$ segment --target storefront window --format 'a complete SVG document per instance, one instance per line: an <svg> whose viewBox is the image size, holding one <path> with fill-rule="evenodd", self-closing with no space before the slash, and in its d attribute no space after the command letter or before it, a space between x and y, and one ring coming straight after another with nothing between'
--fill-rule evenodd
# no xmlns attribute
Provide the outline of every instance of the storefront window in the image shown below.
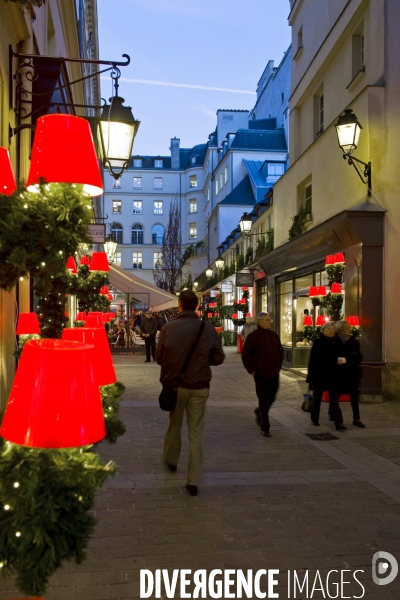
<svg viewBox="0 0 400 600"><path fill-rule="evenodd" d="M257 312L268 312L268 291L267 282L266 280L264 281L259 283L258 285Z"/></svg>
<svg viewBox="0 0 400 600"><path fill-rule="evenodd" d="M292 317L293 303L292 280L286 282L282 282L279 287L280 295L280 334L282 345L291 346L292 344Z"/></svg>
<svg viewBox="0 0 400 600"><path fill-rule="evenodd" d="M313 274L309 274L304 276L296 278L295 281L295 292L302 291L304 291L303 290L308 292L309 288L310 287L314 285L313 282Z"/></svg>
<svg viewBox="0 0 400 600"><path fill-rule="evenodd" d="M307 340L304 340L304 323L304 316L313 315L314 309L311 301L308 296L298 296L296 302L296 347L302 347L310 345Z"/></svg>

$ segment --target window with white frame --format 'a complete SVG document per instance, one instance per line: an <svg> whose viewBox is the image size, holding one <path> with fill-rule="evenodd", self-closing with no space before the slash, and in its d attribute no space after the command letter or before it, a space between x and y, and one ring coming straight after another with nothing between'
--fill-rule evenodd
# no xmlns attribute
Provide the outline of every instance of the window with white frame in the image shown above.
<svg viewBox="0 0 400 600"><path fill-rule="evenodd" d="M152 231L152 244L155 245L160 245L163 243L164 233L164 228L161 224L157 224L153 226Z"/></svg>
<svg viewBox="0 0 400 600"><path fill-rule="evenodd" d="M208 187L207 190L207 202L211 201L210 200L210 187Z"/></svg>
<svg viewBox="0 0 400 600"><path fill-rule="evenodd" d="M110 237L119 244L122 244L123 240L123 228L122 224L115 222L111 224L110 233Z"/></svg>
<svg viewBox="0 0 400 600"><path fill-rule="evenodd" d="M115 213L121 213L122 211L122 201L120 200L113 200L112 203L112 212Z"/></svg>
<svg viewBox="0 0 400 600"><path fill-rule="evenodd" d="M163 202L161 201L154 201L154 207L153 214L158 215L162 215L163 213Z"/></svg>
<svg viewBox="0 0 400 600"><path fill-rule="evenodd" d="M132 226L131 237L131 243L135 245L143 244L144 243L143 238L144 238L143 233L143 227L140 223L136 223Z"/></svg>
<svg viewBox="0 0 400 600"><path fill-rule="evenodd" d="M221 172L220 175L220 188L222 191L223 184L224 186L223 180L224 182L223 177L223 172Z"/></svg>
<svg viewBox="0 0 400 600"><path fill-rule="evenodd" d="M197 238L197 223L193 222L194 223L189 223L189 237L190 239L194 239Z"/></svg>
<svg viewBox="0 0 400 600"><path fill-rule="evenodd" d="M228 180L228 166L225 166L224 173L224 183L227 184Z"/></svg>
<svg viewBox="0 0 400 600"><path fill-rule="evenodd" d="M313 98L313 117L314 135L315 139L323 132L324 128L324 89L322 83L319 88L316 92Z"/></svg>
<svg viewBox="0 0 400 600"><path fill-rule="evenodd" d="M133 252L133 269L142 269L142 252Z"/></svg>
<svg viewBox="0 0 400 600"><path fill-rule="evenodd" d="M215 192L217 196L219 192L219 179L220 178L216 177L215 182Z"/></svg>
<svg viewBox="0 0 400 600"><path fill-rule="evenodd" d="M154 162L154 167L157 168L162 168L163 166L163 159L155 159Z"/></svg>
<svg viewBox="0 0 400 600"><path fill-rule="evenodd" d="M141 158L135 158L133 161L133 166L139 168L143 166L143 162Z"/></svg>
<svg viewBox="0 0 400 600"><path fill-rule="evenodd" d="M284 164L282 163L268 163L267 172L267 183L274 183L283 175L284 171Z"/></svg>
<svg viewBox="0 0 400 600"><path fill-rule="evenodd" d="M154 252L153 255L153 269L157 270L162 269L162 253L158 252Z"/></svg>
<svg viewBox="0 0 400 600"><path fill-rule="evenodd" d="M134 177L133 180L133 188L136 189L142 189L142 177Z"/></svg>
<svg viewBox="0 0 400 600"><path fill-rule="evenodd" d="M190 175L189 178L189 186L190 188L195 187L197 187L197 175Z"/></svg>
<svg viewBox="0 0 400 600"><path fill-rule="evenodd" d="M163 178L161 177L154 177L154 188L155 190L159 190L163 189Z"/></svg>
<svg viewBox="0 0 400 600"><path fill-rule="evenodd" d="M134 200L133 203L133 214L142 214L143 212L143 202Z"/></svg>
<svg viewBox="0 0 400 600"><path fill-rule="evenodd" d="M118 266L121 266L122 262L122 255L121 251L116 251L114 256L113 263Z"/></svg>
<svg viewBox="0 0 400 600"><path fill-rule="evenodd" d="M189 213L197 213L197 199L190 199L189 204Z"/></svg>

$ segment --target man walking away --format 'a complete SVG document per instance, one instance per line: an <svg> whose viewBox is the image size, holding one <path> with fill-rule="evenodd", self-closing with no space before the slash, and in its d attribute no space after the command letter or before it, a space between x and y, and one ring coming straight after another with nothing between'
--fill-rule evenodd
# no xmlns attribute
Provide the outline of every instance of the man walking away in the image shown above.
<svg viewBox="0 0 400 600"><path fill-rule="evenodd" d="M154 361L156 360L155 355L156 346L157 322L153 317L151 312L146 312L146 318L142 321L141 330L141 335L145 342L146 360L143 362L150 362L150 351L152 357Z"/></svg>
<svg viewBox="0 0 400 600"><path fill-rule="evenodd" d="M196 496L201 478L203 462L202 444L205 416L205 408L209 393L209 385L211 378L210 365L221 365L225 357L219 337L211 323L204 323L204 329L183 377L179 382L177 404L175 410L170 412L168 429L165 436L163 459L171 471L176 471L181 449L181 430L184 413L186 409L189 444L188 474L186 487L192 496ZM179 374L199 331L201 323L195 312L198 302L196 294L189 290L185 290L179 296L177 317L162 327L157 347L157 361L161 368L160 380L163 386L177 386Z"/></svg>
<svg viewBox="0 0 400 600"><path fill-rule="evenodd" d="M282 347L279 336L275 332L271 330L272 320L268 313L260 312L257 317L257 322L258 326L256 330L248 335L242 350L242 361L245 368L254 378L256 387L256 391L259 402L259 413L261 425L261 433L266 437L271 437L270 434L269 410L274 401L279 385L279 374L282 365L283 353Z"/></svg>

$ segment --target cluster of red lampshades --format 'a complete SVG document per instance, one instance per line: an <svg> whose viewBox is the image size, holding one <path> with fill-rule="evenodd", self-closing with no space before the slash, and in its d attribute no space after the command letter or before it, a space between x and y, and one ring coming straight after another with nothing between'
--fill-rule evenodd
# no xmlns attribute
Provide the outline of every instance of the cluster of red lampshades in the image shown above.
<svg viewBox="0 0 400 600"><path fill-rule="evenodd" d="M326 286L311 286L309 289L309 297L322 297L327 295L327 293ZM331 284L330 293L332 294L336 294L338 295L343 294L342 288L340 283L333 283Z"/></svg>
<svg viewBox="0 0 400 600"><path fill-rule="evenodd" d="M351 327L359 327L360 325L358 316L351 316L347 317L347 321ZM316 323L316 327L319 327L325 324L325 323L330 319L322 315L318 315L317 318ZM308 315L305 315L303 319L303 326L313 326L313 317Z"/></svg>
<svg viewBox="0 0 400 600"><path fill-rule="evenodd" d="M89 265L89 271L92 272L99 271L104 272L108 272L109 268L108 259L106 253L102 252L93 252L93 253L90 259L88 256L82 256L80 259L80 265ZM77 264L74 257L70 256L67 260L66 265L67 270L72 274L77 274ZM100 289L100 294L105 295L108 300L113 300L113 295L109 291L108 286L102 286Z"/></svg>
<svg viewBox="0 0 400 600"><path fill-rule="evenodd" d="M246 300L247 299L243 298L239 300L233 300L233 304L235 305L239 304L241 305L246 304Z"/></svg>
<svg viewBox="0 0 400 600"><path fill-rule="evenodd" d="M232 319L236 319L238 318L238 314L237 313L233 313L232 315ZM251 313L246 313L246 317L251 317Z"/></svg>

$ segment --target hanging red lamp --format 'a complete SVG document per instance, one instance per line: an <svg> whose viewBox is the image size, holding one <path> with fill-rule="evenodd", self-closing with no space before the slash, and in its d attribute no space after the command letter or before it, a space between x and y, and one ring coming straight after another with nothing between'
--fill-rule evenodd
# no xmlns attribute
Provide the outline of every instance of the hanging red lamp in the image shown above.
<svg viewBox="0 0 400 600"><path fill-rule="evenodd" d="M327 294L326 290L326 286L318 286L317 289L317 295L320 296L326 296Z"/></svg>
<svg viewBox="0 0 400 600"><path fill-rule="evenodd" d="M111 301L113 300L113 295L110 293L108 295L107 293L107 298L110 302Z"/></svg>
<svg viewBox="0 0 400 600"><path fill-rule="evenodd" d="M18 319L16 331L16 335L40 334L40 327L38 319L37 314L33 312L28 313L20 313Z"/></svg>
<svg viewBox="0 0 400 600"><path fill-rule="evenodd" d="M319 327L325 324L326 320L324 316L323 315L319 315L317 318L316 322L316 326Z"/></svg>
<svg viewBox="0 0 400 600"><path fill-rule="evenodd" d="M102 295L107 295L109 294L109 290L108 286L105 285L100 288L100 292L98 292Z"/></svg>
<svg viewBox="0 0 400 600"><path fill-rule="evenodd" d="M111 311L107 313L109 315L110 319L111 320L116 318L116 314L113 312Z"/></svg>
<svg viewBox="0 0 400 600"><path fill-rule="evenodd" d="M314 297L318 296L318 290L317 286L311 286L309 289L309 297Z"/></svg>
<svg viewBox="0 0 400 600"><path fill-rule="evenodd" d="M305 315L303 319L303 326L311 326L313 325L313 321L312 316L306 315Z"/></svg>
<svg viewBox="0 0 400 600"><path fill-rule="evenodd" d="M100 328L85 327L74 328L64 328L62 332L62 340L67 340L93 345L96 351L95 356L94 366L96 381L98 386L109 385L117 381L110 349L106 333L104 327Z"/></svg>
<svg viewBox="0 0 400 600"><path fill-rule="evenodd" d="M104 329L103 320L103 313L101 312L89 312L86 318L85 325L87 327L91 327Z"/></svg>
<svg viewBox="0 0 400 600"><path fill-rule="evenodd" d="M88 256L85 255L80 258L80 265L88 265L90 264L90 260Z"/></svg>
<svg viewBox="0 0 400 600"><path fill-rule="evenodd" d="M237 319L238 318L238 314L237 313L233 313L232 315L232 319Z"/></svg>
<svg viewBox="0 0 400 600"><path fill-rule="evenodd" d="M334 256L334 264L336 264L340 263L344 264L345 262L344 254L342 253L336 253Z"/></svg>
<svg viewBox="0 0 400 600"><path fill-rule="evenodd" d="M341 288L341 284L339 283L332 283L331 286L331 294L341 294L343 293Z"/></svg>
<svg viewBox="0 0 400 600"><path fill-rule="evenodd" d="M39 191L39 184L43 181L47 183L66 183L83 185L83 191L91 196L97 196L103 193L103 184L89 123L86 119L72 115L60 114L47 114L37 120L36 129L32 151L30 168L26 186L29 191Z"/></svg>
<svg viewBox="0 0 400 600"><path fill-rule="evenodd" d="M251 317L251 313L246 313L246 317Z"/></svg>
<svg viewBox="0 0 400 600"><path fill-rule="evenodd" d="M347 321L351 327L360 327L360 324L358 316L350 316L346 319Z"/></svg>
<svg viewBox="0 0 400 600"><path fill-rule="evenodd" d="M7 196L10 196L17 188L13 172L9 153L6 148L0 147L0 194Z"/></svg>
<svg viewBox="0 0 400 600"><path fill-rule="evenodd" d="M78 312L75 319L77 321L86 321L87 317L86 312L80 311L82 312Z"/></svg>
<svg viewBox="0 0 400 600"><path fill-rule="evenodd" d="M109 272L109 266L107 256L107 254L103 252L93 252L90 264L89 271L93 272L94 271L98 271Z"/></svg>
<svg viewBox="0 0 400 600"><path fill-rule="evenodd" d="M76 274L77 272L75 258L72 256L70 256L67 260L66 265L67 271L68 269L71 273Z"/></svg>
<svg viewBox="0 0 400 600"><path fill-rule="evenodd" d="M242 290L245 291L249 289L248 286L242 286Z"/></svg>
<svg viewBox="0 0 400 600"><path fill-rule="evenodd" d="M333 265L335 262L335 256L333 255L328 255L327 257L326 255L325 265Z"/></svg>
<svg viewBox="0 0 400 600"><path fill-rule="evenodd" d="M95 364L97 354L94 346L75 342L52 339L26 341L14 380L6 408L0 431L0 435L10 442L24 446L40 448L65 448L83 446L96 443L105 437L105 429L102 405ZM81 365L78 369L68 367L71 365Z"/></svg>

